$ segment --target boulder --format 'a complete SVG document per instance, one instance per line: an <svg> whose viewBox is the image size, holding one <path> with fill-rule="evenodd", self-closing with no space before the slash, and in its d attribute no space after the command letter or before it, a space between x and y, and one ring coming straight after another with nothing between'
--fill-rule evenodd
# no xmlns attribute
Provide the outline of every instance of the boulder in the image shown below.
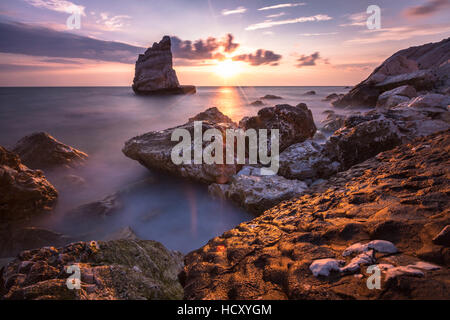
<svg viewBox="0 0 450 320"><path fill-rule="evenodd" d="M347 116L338 114L331 112L327 114L327 118L322 121L323 126L322 129L324 131L331 132L335 133L334 132L344 126L344 125L346 117Z"/></svg>
<svg viewBox="0 0 450 320"><path fill-rule="evenodd" d="M280 96L278 96L270 94L266 94L266 95L260 98L261 100L265 99L269 100L284 99Z"/></svg>
<svg viewBox="0 0 450 320"><path fill-rule="evenodd" d="M310 140L303 141L304 142L296 144L290 146L281 153L279 157L279 169L278 174L289 179L310 180L316 180L320 178L326 178L338 172L340 165L338 162L330 160L325 154L323 146L320 145Z"/></svg>
<svg viewBox="0 0 450 320"><path fill-rule="evenodd" d="M167 250L163 245L157 242L148 240L116 240L106 242L98 241L73 243L61 248L47 247L22 252L0 272L0 296L7 300L40 300L44 299L57 300L129 300L182 299L183 291L177 277L183 266L182 257L180 253ZM71 281L68 277L76 275L73 271L69 272L68 267L76 265L80 270L79 289L69 289L65 282Z"/></svg>
<svg viewBox="0 0 450 320"><path fill-rule="evenodd" d="M61 168L75 168L83 165L88 157L88 154L62 143L47 133L43 132L37 132L20 139L12 150L19 155L24 164L33 169L47 170Z"/></svg>
<svg viewBox="0 0 450 320"><path fill-rule="evenodd" d="M252 102L248 105L253 106L262 106L265 104L260 100L256 100Z"/></svg>
<svg viewBox="0 0 450 320"><path fill-rule="evenodd" d="M292 198L301 194L308 188L305 183L297 180L289 180L283 177L276 175L256 175L238 174L233 177L228 185L211 184L208 189L209 193L214 196L223 199L227 199L242 207L249 212L258 215L284 200Z"/></svg>
<svg viewBox="0 0 450 320"><path fill-rule="evenodd" d="M377 108L389 108L397 105L403 102L409 101L409 97L410 98L416 97L417 93L413 86L408 85L404 85L391 90L385 92L381 94L378 98L377 104Z"/></svg>
<svg viewBox="0 0 450 320"><path fill-rule="evenodd" d="M235 124L230 118L219 111L216 107L212 107L200 113L193 117L189 118L188 122L201 121L208 121L210 122L220 124L218 123L223 123L235 125Z"/></svg>
<svg viewBox="0 0 450 320"><path fill-rule="evenodd" d="M21 163L20 159L15 153L11 152L0 146L0 223L28 218L32 217L40 213L51 211L55 204L58 194L56 190L51 183L47 181L41 170L32 170Z"/></svg>
<svg viewBox="0 0 450 320"><path fill-rule="evenodd" d="M123 239L128 240L139 240L139 238L131 227L127 226L128 227L124 227L111 234L107 236L105 240L108 241L115 240L119 240Z"/></svg>
<svg viewBox="0 0 450 320"><path fill-rule="evenodd" d="M414 99L412 99L408 105L408 107L417 108L441 108L445 110L446 111L450 111L449 104L450 106L450 96L446 95L439 94L433 93L426 93L428 94L418 96Z"/></svg>
<svg viewBox="0 0 450 320"><path fill-rule="evenodd" d="M268 133L272 129L279 129L280 139L280 152L292 144L302 142L309 138L313 137L316 131L316 127L314 123L312 114L305 104L300 104L295 107L287 104L273 106L259 110L257 116L249 117L244 117L239 123L239 127L245 130L252 129L258 130L261 129L268 129Z"/></svg>
<svg viewBox="0 0 450 320"><path fill-rule="evenodd" d="M169 36L164 36L159 43L154 43L153 46L147 49L144 54L140 54L135 66L135 75L132 87L135 93L144 95L165 94L176 94L195 93L197 89L193 86L180 86L174 69L172 63L171 40Z"/></svg>
<svg viewBox="0 0 450 320"><path fill-rule="evenodd" d="M324 101L333 101L343 96L343 94L339 94L333 93L327 96L323 99L321 100Z"/></svg>
<svg viewBox="0 0 450 320"><path fill-rule="evenodd" d="M309 91L308 91L303 94L305 95L314 95L317 93L313 90Z"/></svg>
<svg viewBox="0 0 450 320"><path fill-rule="evenodd" d="M174 175L208 183L216 182L219 183L226 183L238 170L238 164L225 164L225 157L222 164L208 164L204 163L200 164L194 164L193 161L189 164L183 164L178 165L173 162L171 156L173 147L179 143L178 141L171 141L172 132L176 129L185 129L189 131L192 138L192 149L191 159L194 159L193 153L194 122L189 122L183 125L160 131L153 131L133 138L127 141L122 151L126 156L139 162L147 168L168 172ZM216 123L205 120L202 124L202 134L209 129L216 129L220 131L223 137L226 137L225 130L235 127L233 123ZM202 141L202 150L212 142ZM223 120L224 114L220 117L213 111L215 119ZM227 154L225 151L226 143L223 144L224 150L223 155ZM199 117L205 117L205 113L201 116L198 115L192 119Z"/></svg>
<svg viewBox="0 0 450 320"><path fill-rule="evenodd" d="M280 299L354 299L358 300L399 299L448 299L450 290L450 249L432 243L432 238L447 225L449 220L450 196L447 192L450 180L450 130L425 137L382 153L330 178L328 182L311 188L296 198L284 201L250 221L244 222L220 236L212 239L202 247L185 256L185 266L180 276L186 299L249 299L253 300ZM367 269L367 264L376 264L381 271L380 290L368 288L367 283L372 283L374 272ZM388 270L397 267L394 278ZM414 272L402 273L403 268ZM413 273L421 277L411 277Z"/></svg>
<svg viewBox="0 0 450 320"><path fill-rule="evenodd" d="M450 86L450 80L448 76L450 65L447 63L450 58L450 37L439 42L413 47L399 51L386 60L371 73L369 77L351 89L347 94L333 102L333 105L337 107L358 106L374 106L377 102L379 95L386 91L391 90L404 85L409 85L415 88L415 90L432 90L439 91Z"/></svg>
<svg viewBox="0 0 450 320"><path fill-rule="evenodd" d="M343 169L347 169L354 165L370 158L383 151L392 149L402 143L401 135L393 121L381 117L377 119L362 122L352 127L344 127L334 133L325 146L328 155L330 159L335 160L341 163Z"/></svg>

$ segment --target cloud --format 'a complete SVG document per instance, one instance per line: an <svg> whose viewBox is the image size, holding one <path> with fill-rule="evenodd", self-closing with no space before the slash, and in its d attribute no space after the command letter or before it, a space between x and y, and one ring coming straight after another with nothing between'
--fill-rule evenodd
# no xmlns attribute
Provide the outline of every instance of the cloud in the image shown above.
<svg viewBox="0 0 450 320"><path fill-rule="evenodd" d="M131 19L131 17L127 15L122 15L110 16L110 14L105 12L101 12L103 13L100 13L100 18L96 22L105 26L106 30L111 31L122 29L126 22L124 21Z"/></svg>
<svg viewBox="0 0 450 320"><path fill-rule="evenodd" d="M314 66L316 65L316 61L322 60L325 64L329 64L329 63L328 59L325 59L321 57L319 52L314 52L313 54L309 55L303 55L299 58L297 60L298 64L297 62L296 67L300 68L306 66Z"/></svg>
<svg viewBox="0 0 450 320"><path fill-rule="evenodd" d="M450 7L450 1L448 0L428 0L425 4L409 8L404 11L405 15L412 17L418 17L429 16L434 14L445 8Z"/></svg>
<svg viewBox="0 0 450 320"><path fill-rule="evenodd" d="M230 53L235 51L239 45L239 44L233 42L234 38L232 34L228 34L222 39L218 39L214 37L208 37L206 40L200 39L193 42L189 40L182 40L175 36L171 36L172 44L172 51L175 58L193 60L220 59L224 59L224 53Z"/></svg>
<svg viewBox="0 0 450 320"><path fill-rule="evenodd" d="M301 6L305 5L307 3L284 3L286 4L281 4L270 6L263 7L258 9L260 11L270 10L282 8L294 7Z"/></svg>
<svg viewBox="0 0 450 320"><path fill-rule="evenodd" d="M265 17L270 18L276 18L286 15L286 13L284 12L280 12L280 13L268 15Z"/></svg>
<svg viewBox="0 0 450 320"><path fill-rule="evenodd" d="M230 9L232 10L227 9L223 9L221 14L225 16L235 14L240 14L245 12L248 10L244 7L240 6L235 9Z"/></svg>
<svg viewBox="0 0 450 320"><path fill-rule="evenodd" d="M349 15L346 16L346 17L348 21L349 22L341 24L338 26L342 27L359 26L366 26L367 22L366 23L368 16L366 12L358 12L360 13L356 13Z"/></svg>
<svg viewBox="0 0 450 320"><path fill-rule="evenodd" d="M304 33L299 35L309 37L315 36L319 36L334 35L339 34L336 32L332 32L328 33Z"/></svg>
<svg viewBox="0 0 450 320"><path fill-rule="evenodd" d="M244 30L255 30L259 29L270 28L274 26L289 24L308 22L321 21L325 21L330 20L333 18L327 15L319 14L317 15L305 17L301 17L294 19L285 20L277 21L267 21L260 23L254 24L249 26Z"/></svg>
<svg viewBox="0 0 450 320"><path fill-rule="evenodd" d="M260 49L259 49L253 54L246 54L238 55L233 57L232 60L237 61L241 61L246 62L253 66L256 66L268 64L272 66L274 66L278 65L279 60L283 57L282 56L278 54L276 54L272 51Z"/></svg>
<svg viewBox="0 0 450 320"><path fill-rule="evenodd" d="M21 23L8 23L0 22L0 48L0 52L38 56L66 58L78 58L107 61L126 63L134 63L138 54L144 52L144 48L134 46L118 42L105 41L78 35L67 32L58 31L39 26L28 25Z"/></svg>
<svg viewBox="0 0 450 320"><path fill-rule="evenodd" d="M33 6L38 8L42 8L54 11L68 13L70 14L75 13L79 13L85 16L85 7L80 5L77 5L69 1L63 0L25 0L27 3Z"/></svg>
<svg viewBox="0 0 450 320"><path fill-rule="evenodd" d="M408 39L413 38L420 36L437 35L437 34L450 32L450 24L441 24L437 25L420 25L400 27L389 28L385 28L374 30L365 30L361 33L367 36L363 37L359 37L345 41L345 43L350 44L369 44L378 43L386 41L395 41Z"/></svg>

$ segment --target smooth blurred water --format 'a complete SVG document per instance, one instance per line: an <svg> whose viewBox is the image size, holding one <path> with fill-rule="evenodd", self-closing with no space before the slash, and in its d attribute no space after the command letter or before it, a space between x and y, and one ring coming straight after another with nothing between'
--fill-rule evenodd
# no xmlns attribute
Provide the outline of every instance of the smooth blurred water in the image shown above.
<svg viewBox="0 0 450 320"><path fill-rule="evenodd" d="M227 203L221 203L209 197L206 186L149 172L135 161L125 157L121 151L125 141L132 137L149 131L166 129L186 122L188 118L210 107L214 106L237 122L244 116L255 115L261 107L253 107L248 104L267 94L282 96L283 100L266 100L266 106L284 103L295 105L304 101L312 111L317 126L321 127L320 121L325 118L324 110L333 108L329 103L321 100L329 94L347 92L343 87L199 87L197 94L159 97L138 97L127 87L65 87L35 88L0 88L0 145L11 148L22 136L38 131L48 132L62 142L88 153L90 157L87 166L74 172L85 179L87 183L84 187L68 187L59 183L56 178L50 177L60 193L57 207L52 215L63 218L66 211L82 204L100 199L133 183L151 178L126 199L124 206L120 213L102 226L101 236L124 226L131 226L141 238L160 241L169 248L185 252L198 248L209 240L251 217L248 213ZM70 233L70 226L57 227L44 220L40 224ZM303 94L313 89L318 94L309 96Z"/></svg>

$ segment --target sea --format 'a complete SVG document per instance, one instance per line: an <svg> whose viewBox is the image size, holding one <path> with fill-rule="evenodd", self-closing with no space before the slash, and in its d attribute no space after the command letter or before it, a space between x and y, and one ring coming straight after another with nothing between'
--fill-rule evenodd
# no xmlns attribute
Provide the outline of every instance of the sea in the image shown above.
<svg viewBox="0 0 450 320"><path fill-rule="evenodd" d="M185 253L203 246L208 240L254 217L250 214L232 204L214 199L207 193L207 186L146 169L137 162L126 157L121 150L128 139L150 131L161 130L185 123L189 118L213 106L235 121L256 114L261 107L254 107L249 104L267 94L281 96L281 100L265 100L266 106L284 103L294 105L304 101L311 110L317 127L322 127L321 121L326 118L325 110L334 110L330 103L322 100L331 93L347 93L348 87L302 87L197 87L197 94L153 97L136 96L129 87L0 87L0 145L10 149L21 138L34 132L46 131L60 141L85 152L90 156L85 166L69 173L84 178L85 184L75 186L64 183L56 173L47 175L59 192L59 198L54 211L32 221L33 225L64 233L78 240L101 240L124 227L131 227L139 238L159 241L170 249ZM109 195L122 190L127 190L131 187L132 192L127 192L117 213L95 224L87 219L75 225L65 219L65 214L78 206L102 199ZM304 95L311 90L315 91L316 95ZM342 114L348 111L340 109L335 111Z"/></svg>

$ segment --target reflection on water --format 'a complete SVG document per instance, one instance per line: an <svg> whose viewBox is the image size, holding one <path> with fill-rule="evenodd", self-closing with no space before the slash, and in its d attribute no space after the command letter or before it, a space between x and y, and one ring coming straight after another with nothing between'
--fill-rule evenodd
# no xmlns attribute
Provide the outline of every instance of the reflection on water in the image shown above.
<svg viewBox="0 0 450 320"><path fill-rule="evenodd" d="M245 116L255 115L260 108L249 106L249 103L267 94L274 94L285 98L274 102L294 105L305 101L311 109L318 127L324 116L321 111L332 108L328 102L321 101L325 96L333 92L340 93L346 91L341 87L200 87L195 95L156 97L136 97L129 87L88 88L0 88L0 145L10 147L23 136L38 131L46 131L61 141L88 153L90 157L87 166L70 173L82 177L86 182L84 186L72 186L60 181L58 175L49 175L50 181L54 183L60 194L55 212L40 222L44 226L75 234L84 233L93 238L99 238L126 226L131 226L141 238L158 240L170 248L185 252L198 248L209 240L243 221L250 219L250 215L237 208L210 198L207 192L207 187L171 177L156 175L122 154L121 150L125 141L134 136L153 130L159 130L185 123L188 118L214 105L236 122ZM124 197L123 206L118 214L105 220L101 224L93 226L90 220L76 226L65 223L64 213L81 204L102 199L106 196L142 180L151 182L142 184ZM316 90L317 96L304 96L305 91ZM267 106L273 105L273 101L267 101Z"/></svg>

